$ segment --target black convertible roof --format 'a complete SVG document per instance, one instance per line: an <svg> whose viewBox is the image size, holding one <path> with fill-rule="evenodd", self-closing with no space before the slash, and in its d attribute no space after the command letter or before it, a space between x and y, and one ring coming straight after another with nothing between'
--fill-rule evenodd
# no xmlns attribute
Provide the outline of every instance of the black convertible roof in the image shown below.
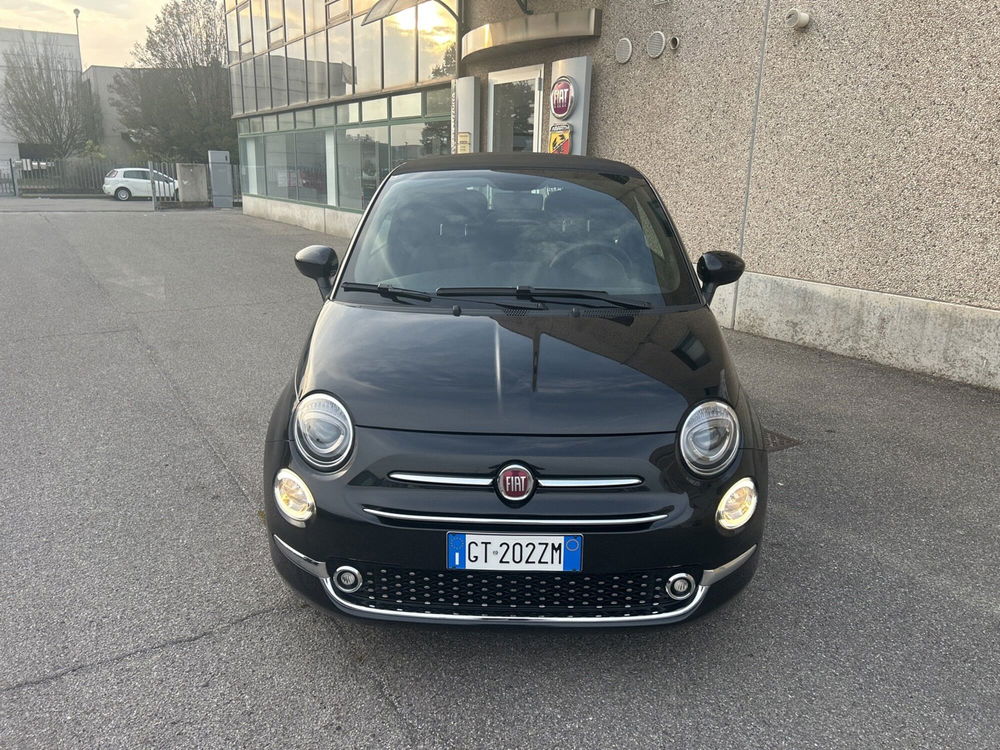
<svg viewBox="0 0 1000 750"><path fill-rule="evenodd" d="M642 177L637 170L623 163L611 160L588 157L540 153L475 153L428 157L405 162L392 171L395 174L453 170L507 170L514 171L523 169L568 170L588 171L624 175L632 177Z"/></svg>

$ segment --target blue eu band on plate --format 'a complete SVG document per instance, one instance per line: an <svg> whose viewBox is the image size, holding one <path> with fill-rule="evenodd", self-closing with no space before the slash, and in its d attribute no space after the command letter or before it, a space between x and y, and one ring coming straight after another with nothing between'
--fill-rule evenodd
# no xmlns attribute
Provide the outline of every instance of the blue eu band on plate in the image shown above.
<svg viewBox="0 0 1000 750"><path fill-rule="evenodd" d="M582 567L582 551L583 539L581 535L519 535L497 534L471 534L450 532L447 541L448 568L460 570L525 571L580 571Z"/></svg>

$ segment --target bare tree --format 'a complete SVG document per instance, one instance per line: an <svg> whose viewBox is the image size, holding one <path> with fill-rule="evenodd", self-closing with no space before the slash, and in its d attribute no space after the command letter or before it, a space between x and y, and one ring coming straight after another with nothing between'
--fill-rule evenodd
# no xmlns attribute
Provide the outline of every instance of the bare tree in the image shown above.
<svg viewBox="0 0 1000 750"><path fill-rule="evenodd" d="M22 142L45 146L54 158L64 158L84 150L88 141L97 141L100 131L100 110L89 84L83 80L74 58L62 54L50 39L29 39L23 34L15 48L4 52L4 64L7 69L2 92L2 106L0 116L9 130Z"/></svg>
<svg viewBox="0 0 1000 750"><path fill-rule="evenodd" d="M226 44L223 5L215 0L169 0L147 30L147 39L132 49L136 64L117 76L112 88L117 98L112 102L141 151L150 157L168 159L203 160L208 149L236 149L235 126L231 119L229 76L225 66Z"/></svg>

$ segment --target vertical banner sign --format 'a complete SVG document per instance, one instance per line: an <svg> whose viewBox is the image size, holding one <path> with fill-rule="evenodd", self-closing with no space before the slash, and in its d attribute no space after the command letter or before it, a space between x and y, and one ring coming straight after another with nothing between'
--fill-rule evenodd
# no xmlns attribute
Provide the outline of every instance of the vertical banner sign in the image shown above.
<svg viewBox="0 0 1000 750"><path fill-rule="evenodd" d="M576 100L576 86L574 81L570 76L562 75L553 82L550 92L550 113L558 122L550 126L549 153L569 155L573 153L573 126L565 121L572 115Z"/></svg>
<svg viewBox="0 0 1000 750"><path fill-rule="evenodd" d="M592 70L592 61L589 55L556 61L552 64L551 75L552 83L549 93L549 110L550 120L548 149L549 153L586 155Z"/></svg>

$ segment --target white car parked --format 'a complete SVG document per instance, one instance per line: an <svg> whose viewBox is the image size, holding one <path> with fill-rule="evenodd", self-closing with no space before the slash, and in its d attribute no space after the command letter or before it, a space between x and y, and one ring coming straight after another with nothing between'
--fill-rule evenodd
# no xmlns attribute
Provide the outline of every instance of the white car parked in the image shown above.
<svg viewBox="0 0 1000 750"><path fill-rule="evenodd" d="M148 168L117 168L109 171L105 177L103 185L103 192L119 201L126 201L133 197L152 197L152 184ZM158 198L175 198L177 194L177 183L174 178L154 170L153 174L156 187L156 194Z"/></svg>

